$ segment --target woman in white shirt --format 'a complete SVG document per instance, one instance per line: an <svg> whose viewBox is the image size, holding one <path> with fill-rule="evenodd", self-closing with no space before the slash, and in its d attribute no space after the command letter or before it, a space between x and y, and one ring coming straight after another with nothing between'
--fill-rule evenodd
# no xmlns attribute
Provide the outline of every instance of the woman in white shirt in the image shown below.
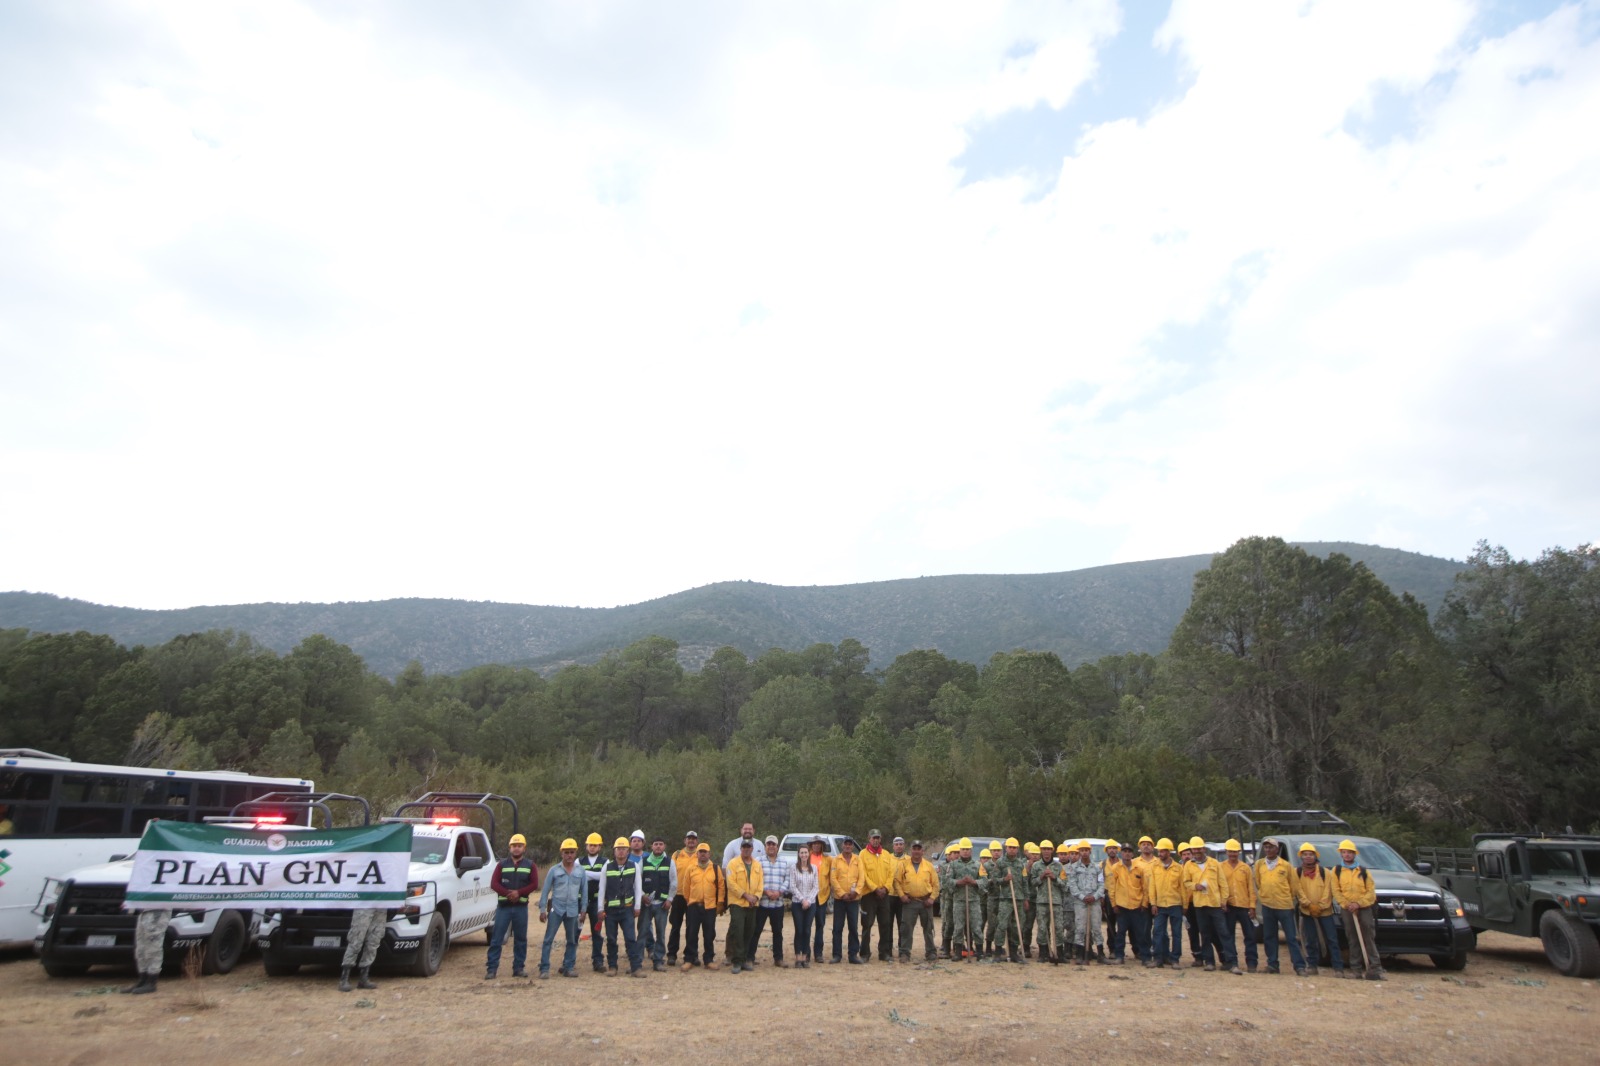
<svg viewBox="0 0 1600 1066"><path fill-rule="evenodd" d="M812 923L816 915L819 892L818 870L811 864L810 850L802 845L797 854L796 863L792 872L790 885L794 923L794 947L796 968L808 968L810 960L811 936Z"/></svg>

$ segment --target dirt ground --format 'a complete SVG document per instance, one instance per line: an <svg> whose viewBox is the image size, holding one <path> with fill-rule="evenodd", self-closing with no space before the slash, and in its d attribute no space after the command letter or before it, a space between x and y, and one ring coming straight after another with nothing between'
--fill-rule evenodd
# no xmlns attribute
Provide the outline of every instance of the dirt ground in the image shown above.
<svg viewBox="0 0 1600 1066"><path fill-rule="evenodd" d="M308 970L293 978L267 978L253 956L227 977L164 978L156 996L114 995L129 976L109 970L78 979L50 979L26 953L0 958L0 997L6 1006L2 1057L9 1063L429 1063L526 1057L610 1063L770 1058L791 1043L804 1063L867 1051L909 1062L1047 1061L1063 1052L1299 1063L1594 1063L1600 1055L1600 991L1596 982L1561 978L1544 960L1537 941L1488 934L1464 972L1449 975L1423 960L1393 962L1386 983L1317 978L1100 967L958 963L813 967L805 971L776 969L767 958L752 974L668 971L639 981L594 974L580 951L580 980L509 979L509 956L497 981L482 980L485 943L479 936L454 946L434 979L375 975L377 992L340 994L333 973Z"/></svg>

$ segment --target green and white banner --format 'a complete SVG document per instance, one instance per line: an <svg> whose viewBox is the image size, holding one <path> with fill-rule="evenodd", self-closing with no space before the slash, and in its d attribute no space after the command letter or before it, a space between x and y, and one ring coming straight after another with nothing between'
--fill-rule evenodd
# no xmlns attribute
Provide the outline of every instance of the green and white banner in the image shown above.
<svg viewBox="0 0 1600 1066"><path fill-rule="evenodd" d="M328 909L357 909L401 903L405 898L413 828L407 823L390 823L349 829L318 829L302 827L247 827L159 821L148 823L136 854L126 900L129 909L199 906L312 906Z"/></svg>

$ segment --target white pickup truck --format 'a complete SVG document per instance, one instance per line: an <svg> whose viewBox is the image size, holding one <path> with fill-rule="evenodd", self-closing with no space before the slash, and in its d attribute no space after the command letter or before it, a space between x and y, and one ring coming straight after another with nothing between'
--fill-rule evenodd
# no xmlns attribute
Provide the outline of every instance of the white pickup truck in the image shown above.
<svg viewBox="0 0 1600 1066"><path fill-rule="evenodd" d="M42 919L33 945L46 973L54 978L80 976L93 965L133 966L136 914L122 910L133 867L131 858L79 868L59 879L48 878L39 910ZM165 937L165 968L178 968L191 950L199 949L202 974L227 974L238 964L255 933L260 917L256 911L229 909L175 909Z"/></svg>
<svg viewBox="0 0 1600 1066"><path fill-rule="evenodd" d="M517 806L510 798L491 794L431 792L396 809L394 820L409 821L413 828L407 899L401 907L392 909L375 966L402 969L423 978L436 974L451 941L491 927L497 900L490 883L496 860L491 840L495 825L491 801L509 805L515 832ZM266 910L256 936L268 976L287 976L306 964L338 964L342 958L352 913L346 910L290 908ZM463 815L477 809L488 814L489 831L463 822Z"/></svg>

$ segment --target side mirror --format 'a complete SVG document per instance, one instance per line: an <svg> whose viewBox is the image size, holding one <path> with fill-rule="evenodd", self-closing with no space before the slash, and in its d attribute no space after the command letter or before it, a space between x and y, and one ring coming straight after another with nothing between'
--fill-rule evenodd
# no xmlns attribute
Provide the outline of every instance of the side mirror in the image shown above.
<svg viewBox="0 0 1600 1066"><path fill-rule="evenodd" d="M1431 875L1433 871L1433 863L1423 861L1419 861L1414 864L1414 867L1419 874L1426 876Z"/></svg>
<svg viewBox="0 0 1600 1066"><path fill-rule="evenodd" d="M461 873L480 869L484 867L486 863L484 857L476 855L465 856L461 859L457 870Z"/></svg>

